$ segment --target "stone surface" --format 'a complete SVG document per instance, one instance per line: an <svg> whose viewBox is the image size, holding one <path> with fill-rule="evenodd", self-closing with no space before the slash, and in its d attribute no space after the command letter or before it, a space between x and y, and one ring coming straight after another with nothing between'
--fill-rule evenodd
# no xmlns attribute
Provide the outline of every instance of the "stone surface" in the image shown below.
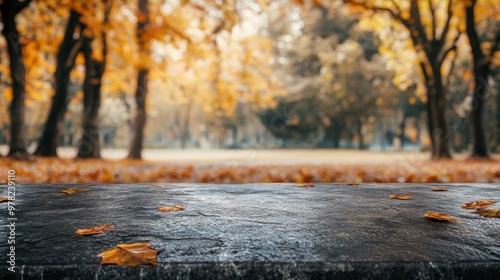
<svg viewBox="0 0 500 280"><path fill-rule="evenodd" d="M482 218L460 207L461 203L482 199L500 200L500 186L487 184L464 184L442 185L450 189L446 192L432 192L433 185L396 184L390 185L365 184L350 186L339 184L317 184L312 188L300 188L292 184L245 184L241 185L185 184L123 184L119 185L20 185L16 187L16 274L8 271L7 256L9 252L7 203L0 204L0 279L293 279L499 279L500 271L500 218ZM121 243L151 242L151 247L161 250L158 256L159 266L120 267L115 265L99 265L100 259L96 255ZM117 228L102 235L72 237L76 230L101 224L113 224ZM446 212L462 221L458 223L438 222L423 217L425 212ZM155 210L156 206L180 204L187 206L184 211L164 213ZM59 190L83 186L91 191L70 195L60 194ZM410 193L415 195L412 200L389 200L389 194ZM8 196L3 184L1 196Z"/></svg>

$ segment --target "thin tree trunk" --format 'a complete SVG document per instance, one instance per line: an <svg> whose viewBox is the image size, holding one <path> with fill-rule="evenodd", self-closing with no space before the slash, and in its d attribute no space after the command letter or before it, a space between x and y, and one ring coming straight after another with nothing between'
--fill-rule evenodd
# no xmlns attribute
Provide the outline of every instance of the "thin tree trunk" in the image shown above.
<svg viewBox="0 0 500 280"><path fill-rule="evenodd" d="M25 88L26 70L22 55L22 46L19 40L19 33L16 27L15 18L18 13L28 5L32 1L28 0L21 2L14 0L9 1L4 0L0 7L2 15L1 19L3 25L2 34L4 35L7 45L7 49L10 60L10 69L12 82L13 98L9 107L10 119L10 147L8 155L9 157L22 160L31 159L26 149L25 132L25 101L26 95Z"/></svg>
<svg viewBox="0 0 500 280"><path fill-rule="evenodd" d="M475 19L474 8L477 1L473 0L469 5L466 5L466 31L469 39L469 43L472 49L474 73L474 80L475 84L472 99L471 126L473 139L472 144L471 158L480 158L489 159L490 155L488 145L484 120L485 104L488 85L488 79L491 73L490 68L490 64L481 48L481 42L475 28ZM492 47L495 49L497 44L496 42Z"/></svg>
<svg viewBox="0 0 500 280"><path fill-rule="evenodd" d="M146 122L146 100L148 81L148 69L141 69L138 73L137 83L137 87L135 95L136 105L136 110L134 120L134 129L133 136L130 147L128 158L136 159L140 159L143 147L144 130Z"/></svg>
<svg viewBox="0 0 500 280"><path fill-rule="evenodd" d="M181 144L181 148L184 149L186 148L186 144L189 137L190 118L191 114L192 100L190 99L188 105L187 103L186 110L184 120L184 124L182 129Z"/></svg>
<svg viewBox="0 0 500 280"><path fill-rule="evenodd" d="M406 111L403 113L403 117L402 120L400 124L400 133L399 135L401 143L400 150L403 151L404 149L405 134L406 122L408 115Z"/></svg>
<svg viewBox="0 0 500 280"><path fill-rule="evenodd" d="M137 86L135 95L136 105L136 111L135 116L133 137L130 145L128 158L136 159L140 159L143 147L144 130L146 122L146 99L148 88L148 70L145 66L141 66L138 71ZM144 16L144 20L139 20L137 23L137 39L139 43L139 51L143 53L148 53L148 45L143 36L149 23L148 0L139 0L138 7L139 12Z"/></svg>
<svg viewBox="0 0 500 280"><path fill-rule="evenodd" d="M364 142L362 130L362 124L360 119L358 117L357 122L357 126L356 124L358 136L359 137L358 142L358 149L360 149L360 150L364 149L364 145L363 142Z"/></svg>
<svg viewBox="0 0 500 280"><path fill-rule="evenodd" d="M57 56L57 66L55 74L55 94L53 98L49 114L45 124L44 130L35 154L42 156L57 156L57 152L58 140L60 136L63 124L64 116L67 109L68 101L68 87L70 80L70 73L74 66L75 59L83 43L83 37L81 33L81 26L79 23L80 14L72 10L70 16L63 40L59 48ZM79 34L75 37L75 31L80 30Z"/></svg>

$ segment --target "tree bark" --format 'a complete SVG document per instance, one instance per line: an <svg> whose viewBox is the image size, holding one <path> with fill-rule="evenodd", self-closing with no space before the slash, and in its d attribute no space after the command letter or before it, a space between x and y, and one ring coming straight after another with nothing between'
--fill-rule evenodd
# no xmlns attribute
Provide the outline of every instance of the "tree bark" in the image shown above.
<svg viewBox="0 0 500 280"><path fill-rule="evenodd" d="M53 98L49 114L45 124L44 130L35 154L42 156L53 157L57 156L57 148L63 124L64 116L67 110L68 100L68 87L70 80L70 73L74 66L75 59L82 46L83 41L83 37L81 33L82 27L79 22L80 14L72 10L69 19L63 40L59 48L57 56L57 66L55 74L55 94ZM75 34L79 29L79 33L76 37Z"/></svg>
<svg viewBox="0 0 500 280"><path fill-rule="evenodd" d="M10 60L10 68L12 83L13 98L9 107L10 123L10 134L9 151L8 156L12 158L23 160L31 159L26 149L25 132L25 101L26 95L25 88L26 70L23 59L22 52L22 46L19 40L19 33L16 27L15 18L18 13L28 5L32 1L28 0L22 2L15 0L4 0L0 7L2 15L1 19L3 25L2 34L4 35L7 45L7 49Z"/></svg>
<svg viewBox="0 0 500 280"><path fill-rule="evenodd" d="M449 132L446 114L446 105L445 90L442 83L442 78L440 72L440 67L433 67L433 77L429 80L427 85L428 99L430 101L431 113L429 117L432 121L432 130L430 130L432 142L433 142L433 150L432 159L452 159L449 143Z"/></svg>
<svg viewBox="0 0 500 280"><path fill-rule="evenodd" d="M82 125L83 131L77 154L77 158L100 158L100 139L98 113L101 102L101 91L102 77L104 73L106 65L107 47L105 30L101 28L102 52L101 60L96 60L92 55L92 49L91 44L95 37L84 37L82 49L85 59L86 73L83 86L84 98L83 118ZM108 22L111 5L111 1L106 1L104 20L104 25Z"/></svg>
<svg viewBox="0 0 500 280"><path fill-rule="evenodd" d="M142 159L141 153L142 154L144 135L144 130L146 122L146 100L148 81L148 69L140 69L138 73L136 94L135 92L136 110L134 120L134 129L133 136L130 147L128 158L135 159Z"/></svg>
<svg viewBox="0 0 500 280"><path fill-rule="evenodd" d="M146 99L148 88L148 76L149 70L141 65L138 71L137 86L135 95L136 107L133 136L130 145L128 158L135 159L142 159L142 154L144 135L144 130L146 122ZM139 20L137 23L137 39L139 43L139 51L143 53L148 53L147 46L147 42L144 41L143 35L148 26L149 22L148 0L139 0L138 7L139 12L144 16L144 20Z"/></svg>
<svg viewBox="0 0 500 280"><path fill-rule="evenodd" d="M474 83L474 90L472 98L471 127L473 140L472 145L471 158L476 158L489 159L490 155L486 133L484 118L486 97L488 85L488 79L491 73L490 64L481 48L481 42L475 27L475 15L474 10L476 2L477 1L473 0L466 7L466 30L472 51L473 61ZM492 47L495 49L497 44L496 42Z"/></svg>

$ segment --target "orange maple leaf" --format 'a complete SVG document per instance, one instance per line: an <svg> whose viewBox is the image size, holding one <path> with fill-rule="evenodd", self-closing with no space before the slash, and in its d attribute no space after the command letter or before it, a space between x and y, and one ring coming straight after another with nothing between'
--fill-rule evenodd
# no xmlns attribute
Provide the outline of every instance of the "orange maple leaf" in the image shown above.
<svg viewBox="0 0 500 280"><path fill-rule="evenodd" d="M178 211L184 210L186 207L182 205L175 205L171 206L160 206L156 207L157 210L161 212L165 212Z"/></svg>
<svg viewBox="0 0 500 280"><path fill-rule="evenodd" d="M101 225L90 227L92 228L84 229L79 229L74 232L78 235L92 235L105 233L105 232L116 228L115 227L114 225L110 225L104 224L106 225Z"/></svg>
<svg viewBox="0 0 500 280"><path fill-rule="evenodd" d="M478 200L473 202L463 203L461 206L461 208L466 209L483 209L496 203L496 201L484 200Z"/></svg>
<svg viewBox="0 0 500 280"><path fill-rule="evenodd" d="M460 221L459 220L445 213L439 212L427 212L423 215L428 218L441 221L456 222Z"/></svg>
<svg viewBox="0 0 500 280"><path fill-rule="evenodd" d="M391 194L389 197L392 199L409 200L413 198L413 195L411 194Z"/></svg>
<svg viewBox="0 0 500 280"><path fill-rule="evenodd" d="M131 244L118 244L115 248L104 251L97 255L98 257L102 257L101 264L116 264L122 266L129 266L133 267L144 264L158 265L157 259L157 254L159 250L152 249L150 246L150 243L135 243Z"/></svg>
<svg viewBox="0 0 500 280"><path fill-rule="evenodd" d="M60 193L62 193L70 195L76 193L80 193L84 192L89 191L89 189L79 188L72 188L68 189L65 189L60 191Z"/></svg>

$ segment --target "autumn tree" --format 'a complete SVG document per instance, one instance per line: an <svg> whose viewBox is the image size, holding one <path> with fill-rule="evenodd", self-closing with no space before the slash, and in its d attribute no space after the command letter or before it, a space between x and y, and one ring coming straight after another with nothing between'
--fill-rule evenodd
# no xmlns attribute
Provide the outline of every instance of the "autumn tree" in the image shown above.
<svg viewBox="0 0 500 280"><path fill-rule="evenodd" d="M55 75L55 94L52 101L50 110L40 139L35 154L41 156L57 156L57 148L65 114L68 104L68 86L70 82L70 74L75 64L75 58L80 51L83 44L84 37L82 32L84 27L80 21L81 14L72 8L65 31L63 40L60 45L57 55L57 63Z"/></svg>
<svg viewBox="0 0 500 280"><path fill-rule="evenodd" d="M4 0L0 5L0 10L2 14L2 22L3 26L2 33L6 39L8 52L10 60L10 73L12 84L13 97L10 106L10 148L8 156L18 159L28 159L29 155L26 148L24 125L25 103L26 93L25 89L26 75L26 70L22 53L22 45L20 41L20 35L16 25L16 15L31 3L31 0L20 1L18 0Z"/></svg>
<svg viewBox="0 0 500 280"><path fill-rule="evenodd" d="M460 32L456 25L457 19L455 14L457 0L441 1L404 0L378 1L342 0L353 7L378 13L386 13L396 22L404 27L407 31L417 56L417 62L421 71L426 89L428 120L428 124L432 145L432 159L451 158L451 153L449 145L449 131L446 116L446 80L443 76L444 70L443 66L450 53L455 51Z"/></svg>
<svg viewBox="0 0 500 280"><path fill-rule="evenodd" d="M466 20L466 32L469 39L469 43L471 48L473 61L474 85L474 90L472 96L471 126L473 134L473 139L471 157L476 158L489 158L489 152L484 119L486 101L486 97L491 71L491 66L494 54L498 49L500 41L500 29L497 25L494 31L494 37L490 43L490 50L483 50L481 40L477 30L477 23L482 19L477 17L479 8L490 11L494 9L494 7L485 3L477 3L483 1L473 0L465 2ZM477 7L482 4L484 7Z"/></svg>

